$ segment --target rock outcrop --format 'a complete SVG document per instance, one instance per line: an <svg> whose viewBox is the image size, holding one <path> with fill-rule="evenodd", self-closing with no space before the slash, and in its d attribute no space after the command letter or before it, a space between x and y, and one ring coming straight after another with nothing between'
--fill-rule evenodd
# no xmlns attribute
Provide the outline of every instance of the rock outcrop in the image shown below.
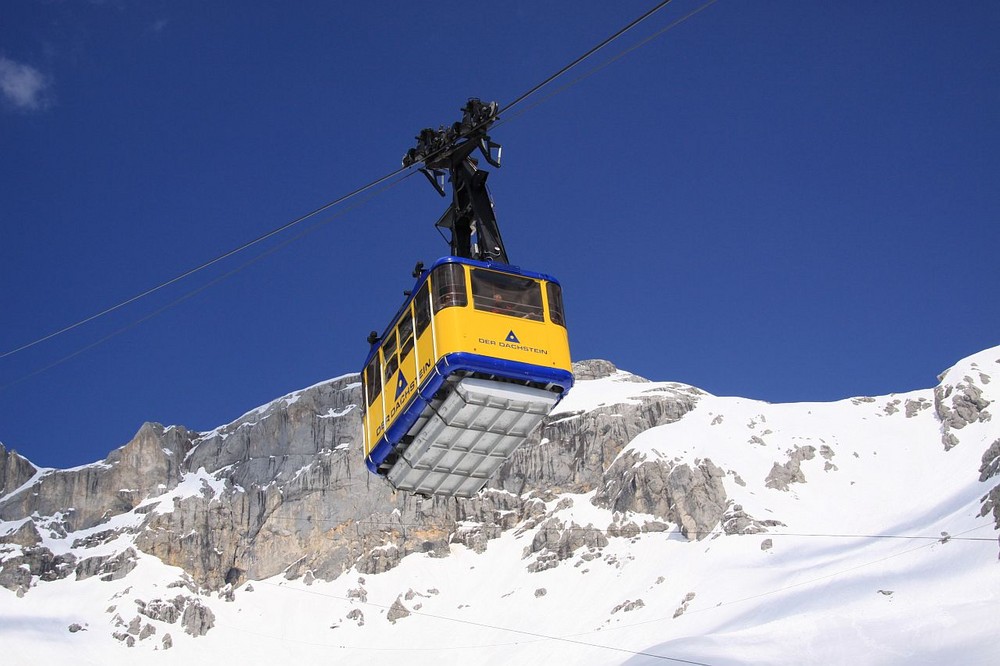
<svg viewBox="0 0 1000 666"><path fill-rule="evenodd" d="M608 471L606 484L595 494L594 503L617 512L629 512L649 514L680 526L681 533L692 539L702 539L713 531L721 522L727 506L727 495L722 481L726 473L707 458L694 467L685 463L678 464L662 460L644 460L639 453L621 456Z"/></svg>
<svg viewBox="0 0 1000 666"><path fill-rule="evenodd" d="M736 471L725 471L708 457L672 458L628 448L640 433L679 421L697 407L704 393L681 384L655 383L619 370L607 361L586 361L573 365L577 379L628 385L627 398L552 414L509 459L481 493L471 499L421 498L393 491L382 480L369 474L362 463L360 387L356 376L345 376L290 394L207 433L146 423L131 441L100 462L69 470L42 470L0 446L0 518L12 524L0 538L0 585L24 594L35 582L70 576L115 581L128 574L145 553L184 570L194 590L230 590L244 582L276 576L330 580L353 568L364 575L388 571L413 552L445 558L456 543L481 553L507 530L538 529L524 553L532 572L550 568L571 557L596 558L613 538L632 538L641 533L675 531L694 541L713 534L755 534L781 524L780 520L756 520L726 494L727 473L739 488L747 485ZM939 386L932 402L947 443L955 430L989 420L989 401L972 376ZM140 613L165 624L179 623L188 634L203 635L214 622L208 606L174 600L150 601ZM774 464L764 484L781 491L806 480L801 466L819 452L830 471L834 452L828 445L790 448L787 461ZM569 509L583 500L616 516L610 525L581 524L555 514ZM882 414L915 419L932 404L926 398L887 402ZM995 477L1000 469L1000 439L983 455L982 481ZM992 511L1000 527L999 485L983 496L983 516ZM43 545L45 535L72 540L74 552L56 553ZM725 428L721 413L705 422ZM764 438L754 435L755 450L767 446ZM134 641L144 629L121 632Z"/></svg>
<svg viewBox="0 0 1000 666"><path fill-rule="evenodd" d="M37 468L15 451L9 451L0 443L0 497L14 492L32 478L37 473Z"/></svg>
<svg viewBox="0 0 1000 666"><path fill-rule="evenodd" d="M14 520L35 514L46 516L61 514L61 522L68 532L95 526L110 517L128 512L145 499L177 485L182 477L184 456L192 446L192 433L181 427L165 428L158 424L146 423L129 443L113 452L102 462L67 470L50 470L43 473L30 484L22 480L0 503L0 519ZM17 454L9 454L6 463L15 481L25 476L28 469Z"/></svg>

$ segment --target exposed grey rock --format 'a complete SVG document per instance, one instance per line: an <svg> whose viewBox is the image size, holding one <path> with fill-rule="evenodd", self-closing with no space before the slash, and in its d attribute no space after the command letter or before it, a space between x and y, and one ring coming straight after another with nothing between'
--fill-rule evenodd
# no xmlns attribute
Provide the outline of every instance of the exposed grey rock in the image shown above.
<svg viewBox="0 0 1000 666"><path fill-rule="evenodd" d="M723 531L727 534L755 534L765 532L771 527L780 526L784 526L780 521L771 519L765 520L758 520L747 514L741 504L733 504L728 508L723 517Z"/></svg>
<svg viewBox="0 0 1000 666"><path fill-rule="evenodd" d="M721 528L727 534L757 533L781 522L758 520L727 500L722 471L709 460L683 464L620 453L636 435L651 427L678 420L697 405L701 392L687 387L642 386L643 379L618 372L610 362L588 361L577 364L577 380L615 375L615 381L635 381L638 399L574 415L560 414L546 420L479 495L471 499L421 498L394 492L364 468L360 451L360 394L355 376L320 384L249 413L228 426L203 434L148 424L134 440L101 463L76 470L46 474L25 493L0 498L0 515L27 517L26 510L78 506L49 525L28 521L20 538L37 547L41 534L93 524L131 508L145 520L135 536L138 549L184 569L191 578L177 585L220 592L222 598L242 582L280 575L330 580L355 567L366 574L387 571L413 552L445 557L453 543L481 552L506 530L537 531L525 553L530 571L544 571L573 556L577 565L599 558L609 538L636 538L643 533L671 531L676 524L688 538L703 538ZM57 554L34 552L34 562L9 556L0 568L0 585L22 591L30 588L33 572L77 571L77 577L123 575L134 566L138 553L56 562ZM594 504L617 513L608 530L561 523L547 507L562 493L594 493ZM183 616L199 627L202 614L183 596L180 602L155 600L140 608L140 614L173 625ZM814 447L797 448L767 479L783 489L804 479L800 462L813 458ZM172 501L138 503L161 494L201 468L212 477L197 494ZM983 406L943 397L944 406L959 417L989 418ZM78 549L112 542L123 534L105 529L73 542ZM12 452L6 463L21 486L36 473L27 461L10 463ZM980 469L985 478L997 475L999 450ZM935 404L923 399L905 403L907 417ZM994 511L999 498L985 495L984 514ZM829 467L834 451L825 445L818 449ZM753 421L757 438L763 444L769 433ZM655 515L640 526L630 513ZM354 599L367 599L362 582ZM746 485L733 471L736 484Z"/></svg>
<svg viewBox="0 0 1000 666"><path fill-rule="evenodd" d="M906 418L911 418L917 415L921 411L930 408L933 404L928 400L922 397L916 400L907 399L904 405Z"/></svg>
<svg viewBox="0 0 1000 666"><path fill-rule="evenodd" d="M366 574L375 574L382 573L391 569L398 565L403 556L403 551L391 544L385 547L372 550L356 562L357 570Z"/></svg>
<svg viewBox="0 0 1000 666"><path fill-rule="evenodd" d="M129 548L124 551L114 555L98 556L87 558L79 562L75 568L76 580L82 580L95 576L100 576L101 580L108 581L118 580L126 576L137 564L137 553L133 548Z"/></svg>
<svg viewBox="0 0 1000 666"><path fill-rule="evenodd" d="M190 470L203 468L228 481L224 493L208 501L197 496L176 501L171 512L153 515L136 542L141 549L189 572L199 584L215 590L233 581L232 570L241 572L236 580L265 578L282 573L294 577L311 570L313 577L330 580L357 563L365 571L385 570L395 565L403 555L424 548L407 537L405 529L392 527L392 508L402 505L406 510L394 523L417 522L414 499L403 495L394 496L389 488L369 475L362 464L360 416L357 407L361 397L356 377L345 377L292 394L196 440L186 464ZM388 558L380 549L391 542L401 552ZM448 530L442 528L437 541L447 549Z"/></svg>
<svg viewBox="0 0 1000 666"><path fill-rule="evenodd" d="M129 633L123 632L114 632L112 635L114 638L124 643L128 647L134 647L135 643L135 637Z"/></svg>
<svg viewBox="0 0 1000 666"><path fill-rule="evenodd" d="M688 608L691 601L695 598L696 594L693 592L688 592L685 596L680 605L675 611L673 615L675 619L683 614Z"/></svg>
<svg viewBox="0 0 1000 666"><path fill-rule="evenodd" d="M638 535L643 531L638 524L631 521L621 522L622 515L616 513L615 517L616 521L609 525L606 531L608 537L633 538Z"/></svg>
<svg viewBox="0 0 1000 666"><path fill-rule="evenodd" d="M949 430L959 430L972 423L988 421L992 417L986 409L991 402L983 397L981 389L975 385L970 377L965 377L963 382L953 385L942 384L934 389L934 404L936 413L942 424L942 440L945 450L949 450L959 443L957 436Z"/></svg>
<svg viewBox="0 0 1000 666"><path fill-rule="evenodd" d="M635 435L654 425L675 421L694 406L701 392L687 387L653 389L632 404L615 404L570 419L563 415L547 420L481 494L468 500L422 499L394 492L363 468L361 449L358 378L346 377L300 391L247 414L230 425L202 434L147 423L131 442L100 463L73 470L46 474L26 492L0 501L0 514L7 518L50 513L70 505L78 508L61 519L66 530L91 526L175 487L184 476L202 469L224 483L220 493L204 485L202 493L176 499L168 506L147 501L140 512L147 517L134 539L138 549L185 570L198 587L214 590L283 573L290 577L308 575L329 581L352 567L373 573L389 570L411 552L448 556L450 543L462 543L480 553L505 530L545 519L545 502L561 491L586 492L604 484L604 470ZM85 558L77 567L79 577L125 575L134 564L133 557L108 558ZM580 364L581 377L615 374L623 380L646 381L617 371L611 363L597 361ZM106 529L79 540L75 547L91 547L112 541L121 534ZM30 578L9 568L7 584L22 587ZM35 473L30 465L17 478L21 483Z"/></svg>
<svg viewBox="0 0 1000 666"><path fill-rule="evenodd" d="M15 491L32 478L38 469L14 450L9 451L0 443L0 501L5 500L4 496Z"/></svg>
<svg viewBox="0 0 1000 666"><path fill-rule="evenodd" d="M617 605L611 610L611 614L614 614L620 611L623 612L628 612L645 606L643 599L637 599L633 601L629 600Z"/></svg>
<svg viewBox="0 0 1000 666"><path fill-rule="evenodd" d="M804 447L797 447L789 453L789 460L781 465L774 463L771 471L765 479L765 486L783 491L787 491L790 483L803 483L807 481L801 469L801 463L806 460L812 460L815 456L816 450L814 446L808 445Z"/></svg>
<svg viewBox="0 0 1000 666"><path fill-rule="evenodd" d="M347 595L348 599L356 599L363 603L367 603L367 595L366 591L363 587L359 587L348 590Z"/></svg>
<svg viewBox="0 0 1000 666"><path fill-rule="evenodd" d="M610 361L597 359L589 359L575 362L572 365L573 374L576 381L587 380L594 380L608 377L618 372L618 368ZM648 381L641 378L638 379L641 381Z"/></svg>
<svg viewBox="0 0 1000 666"><path fill-rule="evenodd" d="M545 551L547 552L540 553L533 562L526 567L526 570L532 573L536 573L558 567L560 560L556 553Z"/></svg>
<svg viewBox="0 0 1000 666"><path fill-rule="evenodd" d="M950 450L959 444L959 439L955 434L946 431L942 436L942 442L946 451Z"/></svg>
<svg viewBox="0 0 1000 666"><path fill-rule="evenodd" d="M546 588L537 588L534 593L535 598L539 598L546 595L548 593L547 592Z"/></svg>
<svg viewBox="0 0 1000 666"><path fill-rule="evenodd" d="M43 540L32 520L25 520L21 525L5 534L0 536L0 544L10 544L28 547L36 546Z"/></svg>
<svg viewBox="0 0 1000 666"><path fill-rule="evenodd" d="M21 555L7 555L0 564L0 586L15 591L29 589L33 577L37 576L42 581L52 581L62 579L72 573L76 560L75 556L69 553L63 554L55 554L48 548L42 546L20 547Z"/></svg>
<svg viewBox="0 0 1000 666"><path fill-rule="evenodd" d="M984 482L1000 473L1000 439L996 439L984 453L982 457L982 464L979 469L980 474L979 481Z"/></svg>
<svg viewBox="0 0 1000 666"><path fill-rule="evenodd" d="M93 548L113 541L123 534L125 530L103 530L89 535L83 538L73 540L72 548Z"/></svg>
<svg viewBox="0 0 1000 666"><path fill-rule="evenodd" d="M152 619L170 624L174 624L180 619L182 611L188 603L188 599L180 595L171 600L154 599L142 606L139 610L140 614Z"/></svg>
<svg viewBox="0 0 1000 666"><path fill-rule="evenodd" d="M69 625L68 630L71 633L75 633L86 630L86 628L78 623L73 623Z"/></svg>
<svg viewBox="0 0 1000 666"><path fill-rule="evenodd" d="M181 624L187 634L196 637L205 635L214 625L215 618L214 614L210 608L204 605L197 599L190 599L186 605L181 620Z"/></svg>
<svg viewBox="0 0 1000 666"><path fill-rule="evenodd" d="M992 512L995 522L996 529L1000 530L1000 483L985 494L980 500L982 504L979 516L984 518Z"/></svg>
<svg viewBox="0 0 1000 666"><path fill-rule="evenodd" d="M108 517L130 511L141 499L159 494L163 489L175 486L181 477L183 456L191 446L191 433L182 428L165 428L160 424L146 423L128 444L114 451L102 462L69 470L56 470L45 473L29 487L0 499L0 519L14 520L36 514L47 516L62 513L66 529L72 531L94 526Z"/></svg>
<svg viewBox="0 0 1000 666"><path fill-rule="evenodd" d="M171 636L169 633L165 633L161 641L162 647L165 650L169 649L173 647L173 641Z"/></svg>
<svg viewBox="0 0 1000 666"><path fill-rule="evenodd" d="M364 616L363 612L359 609L353 609L345 615L347 618L355 621L359 627L365 624Z"/></svg>
<svg viewBox="0 0 1000 666"><path fill-rule="evenodd" d="M553 555L556 560L567 560L578 548L585 547L593 549L602 548L608 545L607 539L602 531L590 525L583 527L573 523L567 525L558 519L552 518L544 522L533 538L532 543L524 549L523 558L536 553L542 553L544 557L538 558L547 562L553 561L547 555Z"/></svg>
<svg viewBox="0 0 1000 666"><path fill-rule="evenodd" d="M407 617L412 613L404 606L400 598L397 598L389 610L387 616L387 620L394 625L397 620Z"/></svg>
<svg viewBox="0 0 1000 666"><path fill-rule="evenodd" d="M634 512L651 514L679 525L685 537L699 539L704 538L719 524L725 512L727 500L723 482L724 472L708 459L701 460L697 467L660 460L644 460L639 454L629 453L618 458L606 474L607 482L594 496L593 504L619 512Z"/></svg>
<svg viewBox="0 0 1000 666"><path fill-rule="evenodd" d="M640 433L652 427L677 421L694 407L700 395L700 391L678 385L677 389L666 389L643 394L633 403L620 403L604 406L577 416L558 415L545 421L499 470L488 486L502 489L517 496L531 492L571 493L587 493L603 485L605 471L615 460L624 447Z"/></svg>
<svg viewBox="0 0 1000 666"><path fill-rule="evenodd" d="M469 525L460 525L456 531L451 535L451 543L461 543L475 552L480 553L485 552L489 540L497 538L501 535L503 529L500 525L494 524L487 524L476 523Z"/></svg>
<svg viewBox="0 0 1000 666"><path fill-rule="evenodd" d="M960 429L971 423L987 420L989 416L988 412L984 412L991 402L983 398L981 389L973 384L960 383L954 386L944 385L936 387L934 392L935 400L935 409L942 422L951 428Z"/></svg>
<svg viewBox="0 0 1000 666"><path fill-rule="evenodd" d="M235 602L235 590L231 584L228 584L219 591L219 598L227 602ZM311 584L311 579L309 584Z"/></svg>
<svg viewBox="0 0 1000 666"><path fill-rule="evenodd" d="M766 551L771 549L773 546L773 540L769 538L762 541L760 547L762 551Z"/></svg>
<svg viewBox="0 0 1000 666"><path fill-rule="evenodd" d="M1 566L0 564L0 586L17 593L19 597L23 597L24 593L29 589L32 581L32 575L29 566L23 562L23 558L18 557L6 558Z"/></svg>
<svg viewBox="0 0 1000 666"><path fill-rule="evenodd" d="M146 623L142 628L138 636L140 641L144 640L156 634L156 628L152 625L150 623Z"/></svg>

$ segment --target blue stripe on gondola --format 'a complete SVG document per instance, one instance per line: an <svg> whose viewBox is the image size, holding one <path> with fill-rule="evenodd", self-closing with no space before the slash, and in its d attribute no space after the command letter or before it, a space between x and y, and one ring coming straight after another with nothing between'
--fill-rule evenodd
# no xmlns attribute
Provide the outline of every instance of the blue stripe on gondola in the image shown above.
<svg viewBox="0 0 1000 666"><path fill-rule="evenodd" d="M411 428L450 374L457 372L471 372L494 375L510 379L531 381L541 384L552 384L563 389L559 399L573 386L573 375L565 370L506 360L464 352L457 352L441 357L432 372L416 393L412 401L397 418L375 445L365 461L369 470L375 473L392 451L394 447Z"/></svg>

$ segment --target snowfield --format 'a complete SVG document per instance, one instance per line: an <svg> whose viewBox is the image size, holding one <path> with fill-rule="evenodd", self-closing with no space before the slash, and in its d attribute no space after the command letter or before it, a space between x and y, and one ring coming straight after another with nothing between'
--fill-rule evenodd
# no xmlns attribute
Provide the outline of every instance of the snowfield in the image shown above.
<svg viewBox="0 0 1000 666"><path fill-rule="evenodd" d="M547 505L549 516L581 530L634 526L607 536L607 546L583 547L547 564L528 546L544 526L527 521L489 541L483 554L454 543L447 557L412 553L393 569L375 575L349 571L332 581L276 576L212 594L183 587L184 571L137 551L135 568L117 580L35 580L24 595L0 587L0 636L5 664L64 663L104 664L315 663L383 664L390 660L413 665L470 662L480 665L533 664L955 664L998 664L996 636L1000 626L1000 568L997 521L983 502L1000 477L980 480L985 451L1000 438L1000 422L993 420L1000 375L1000 346L965 359L943 375L940 389L826 403L770 404L737 397L717 397L680 384L639 382L627 373L579 383L550 418L566 418L605 405L635 400L651 391L697 394L697 405L680 420L646 430L629 442L619 455L697 464L707 459L724 472L723 484L730 502L755 521L777 521L755 534L727 534L719 527L689 540L674 525L642 531L658 519L643 514L618 515L590 503L593 495L561 495ZM168 601L180 593L193 594L215 617L206 634L192 637L177 623L138 614L140 602ZM175 497L223 492L202 469L146 509L167 511ZM969 412L958 398L966 386L976 388L980 409ZM86 535L45 536L50 548ZM13 533L23 521L0 522L0 536ZM966 419L943 422L941 403ZM116 633L133 635L133 648ZM11 555L0 543L0 558Z"/></svg>

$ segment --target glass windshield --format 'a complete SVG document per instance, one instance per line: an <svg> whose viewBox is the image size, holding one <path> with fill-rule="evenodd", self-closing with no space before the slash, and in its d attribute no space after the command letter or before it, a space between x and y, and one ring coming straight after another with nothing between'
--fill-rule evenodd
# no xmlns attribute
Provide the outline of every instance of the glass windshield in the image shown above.
<svg viewBox="0 0 1000 666"><path fill-rule="evenodd" d="M434 308L435 313L447 307L463 306L467 305L464 272L462 265L449 263L438 266L430 276L435 289Z"/></svg>
<svg viewBox="0 0 1000 666"><path fill-rule="evenodd" d="M552 282L547 282L547 293L550 319L553 323L565 326L565 319L561 289L559 285Z"/></svg>
<svg viewBox="0 0 1000 666"><path fill-rule="evenodd" d="M472 281L473 303L476 309L536 321L544 321L540 283L534 279L484 270L472 270Z"/></svg>

